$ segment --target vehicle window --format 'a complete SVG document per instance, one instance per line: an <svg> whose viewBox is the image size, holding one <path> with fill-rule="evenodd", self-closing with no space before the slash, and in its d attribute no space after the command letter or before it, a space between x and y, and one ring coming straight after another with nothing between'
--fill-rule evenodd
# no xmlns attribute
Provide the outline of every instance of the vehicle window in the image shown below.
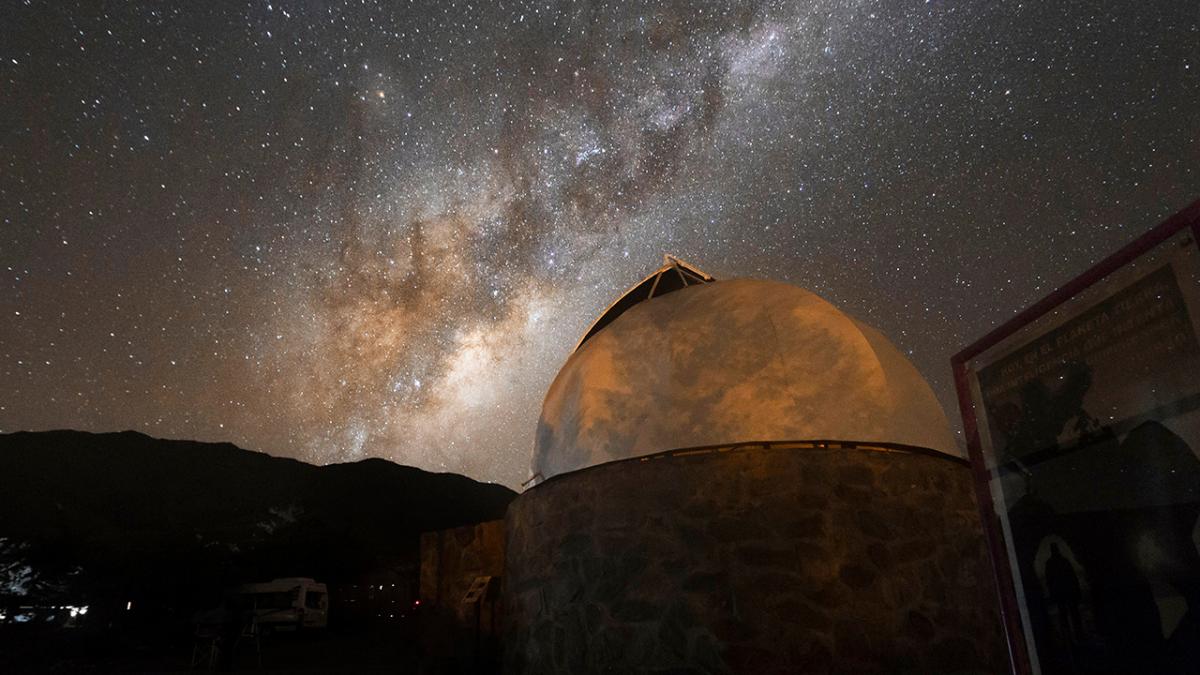
<svg viewBox="0 0 1200 675"><path fill-rule="evenodd" d="M305 605L306 607L312 609L321 609L321 602L324 596L324 593L312 591L306 592Z"/></svg>
<svg viewBox="0 0 1200 675"><path fill-rule="evenodd" d="M277 609L288 608L292 606L295 599L296 592L283 592L254 593L254 607L257 609Z"/></svg>

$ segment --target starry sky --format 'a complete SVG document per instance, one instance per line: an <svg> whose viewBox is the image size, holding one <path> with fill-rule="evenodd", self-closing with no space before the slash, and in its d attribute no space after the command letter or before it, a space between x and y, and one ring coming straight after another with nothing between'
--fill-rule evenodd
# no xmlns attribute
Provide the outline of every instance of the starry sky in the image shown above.
<svg viewBox="0 0 1200 675"><path fill-rule="evenodd" d="M577 340L608 303L674 252L715 276L780 279L808 288L887 334L928 378L954 420L951 354L1200 195L1200 5L1180 0L1024 2L805 0L757 2L290 1L126 2L0 1L0 431L72 428L219 441L322 464L375 457L517 486L527 478L542 395Z"/></svg>

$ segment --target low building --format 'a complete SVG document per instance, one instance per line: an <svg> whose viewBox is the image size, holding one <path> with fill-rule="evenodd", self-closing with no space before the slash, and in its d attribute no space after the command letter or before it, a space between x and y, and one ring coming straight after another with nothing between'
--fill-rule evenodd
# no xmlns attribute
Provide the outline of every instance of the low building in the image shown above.
<svg viewBox="0 0 1200 675"><path fill-rule="evenodd" d="M718 281L675 257L614 301L585 334L548 390L537 431L532 484L507 510L503 593L505 671L512 673L684 672L741 673L999 673L1008 671L991 567L986 553L968 463L959 456L944 413L921 374L882 334L807 291L783 283L744 279Z"/></svg>

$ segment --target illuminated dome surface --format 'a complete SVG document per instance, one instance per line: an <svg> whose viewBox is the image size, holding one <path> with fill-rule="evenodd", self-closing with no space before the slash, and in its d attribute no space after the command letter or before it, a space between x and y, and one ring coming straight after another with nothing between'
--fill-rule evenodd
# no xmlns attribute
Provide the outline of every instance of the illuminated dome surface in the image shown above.
<svg viewBox="0 0 1200 675"><path fill-rule="evenodd" d="M880 332L855 320L811 292L784 283L756 280L705 280L632 304L624 296L613 304L621 313L606 312L602 329L593 328L563 366L547 393L538 427L533 465L534 476L543 479L610 461L683 448L757 441L827 441L902 444L958 455L946 418L932 391L911 363Z"/></svg>

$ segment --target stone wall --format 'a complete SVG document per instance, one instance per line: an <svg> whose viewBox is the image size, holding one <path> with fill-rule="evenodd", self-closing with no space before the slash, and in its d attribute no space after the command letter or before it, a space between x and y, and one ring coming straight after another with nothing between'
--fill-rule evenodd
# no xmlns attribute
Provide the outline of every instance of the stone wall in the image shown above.
<svg viewBox="0 0 1200 675"><path fill-rule="evenodd" d="M612 463L557 477L525 492L511 504L507 518L505 670L510 673L668 672L673 673L1004 673L1008 668L991 575L967 466L941 456L859 449L755 449Z"/></svg>
<svg viewBox="0 0 1200 675"><path fill-rule="evenodd" d="M423 673L495 673L499 671L500 648L498 635L502 614L497 592L502 580L505 555L505 521L497 520L452 529L422 534L420 544L421 563L420 582L420 628L421 662L417 671ZM463 600L475 579L481 576L493 576L492 588L478 602L467 604Z"/></svg>
<svg viewBox="0 0 1200 675"><path fill-rule="evenodd" d="M449 610L461 620L475 622L474 609L463 604L462 600L476 577L487 575L499 580L503 574L505 551L505 522L497 520L442 531L422 533L420 544L421 561L420 584L420 600L427 607L441 607Z"/></svg>

